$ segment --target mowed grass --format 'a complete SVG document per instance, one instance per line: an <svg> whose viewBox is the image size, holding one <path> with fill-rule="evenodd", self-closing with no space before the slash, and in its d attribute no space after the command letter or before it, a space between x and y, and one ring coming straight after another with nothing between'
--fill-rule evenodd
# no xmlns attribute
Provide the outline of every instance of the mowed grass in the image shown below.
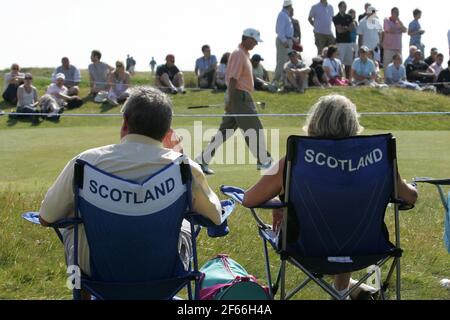
<svg viewBox="0 0 450 320"><path fill-rule="evenodd" d="M81 117L64 117L59 123L43 122L37 127L26 121L9 121L4 115L0 121L0 299L70 299L72 293L65 286L65 267L62 247L52 230L32 225L22 220L20 216L24 211L37 210L46 191L68 161L77 154L89 148L119 142L120 117L91 118ZM443 221L443 211L436 190L429 186L419 186L420 198L414 210L401 213L401 237L404 254L402 261L402 293L404 299L450 299L450 291L439 287L439 280L450 276L450 256L446 253L442 243ZM393 132L398 140L399 167L402 177L409 180L416 176L450 177L450 116L442 116L372 117L366 116L361 119L366 134ZM401 90L386 90L341 88L330 90L309 90L305 95L255 93L255 100L266 102L267 106L261 113L305 113L320 96L333 92L344 94L355 102L360 112L381 111L450 111L450 99L430 93L419 93ZM227 237L219 239L209 239L204 231L199 238L199 257L201 264L218 253L226 253L243 265L264 283L265 277L262 248L253 219L247 210L239 206L229 221L231 232ZM211 186L217 193L221 184L227 184L249 187L260 178L254 164L240 165L215 165L216 175L207 178ZM222 114L222 108L187 109L188 106L223 103L223 94L201 91L173 97L176 115L191 114ZM292 134L302 134L301 128L305 118L289 117L261 118L270 138L274 129L279 130L279 154L284 155L286 138ZM186 129L193 133L194 121L202 121L203 130L217 128L221 118L189 118L175 117L173 126L178 129ZM66 113L118 113L119 108L89 103L78 109ZM309 286L305 292L296 296L297 299L328 299L315 286ZM49 77L50 70L32 70L40 93L44 93L45 77ZM208 137L194 136L188 153L195 156L194 148L198 150L207 143ZM290 267L291 274L288 278L288 286L292 286L304 277ZM148 74L139 74L132 81L136 84L152 84ZM387 213L388 226L392 231L392 210ZM8 112L13 107L0 102L0 108ZM185 74L190 87L194 84L192 74ZM270 212L262 212L263 216L270 222ZM238 133L235 138L242 144L242 136ZM87 89L84 81L82 94L87 94ZM278 265L274 259L272 264L274 268Z"/></svg>

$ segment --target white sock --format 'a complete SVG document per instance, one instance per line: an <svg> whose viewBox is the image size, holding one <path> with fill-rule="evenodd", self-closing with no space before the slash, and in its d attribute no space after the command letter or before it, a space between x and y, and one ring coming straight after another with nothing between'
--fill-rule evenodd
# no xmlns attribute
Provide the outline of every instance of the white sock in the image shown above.
<svg viewBox="0 0 450 320"><path fill-rule="evenodd" d="M341 290L337 290L333 282L332 286L337 292L341 297L346 293L347 293L348 289L348 288ZM348 300L351 298L348 296L344 299Z"/></svg>

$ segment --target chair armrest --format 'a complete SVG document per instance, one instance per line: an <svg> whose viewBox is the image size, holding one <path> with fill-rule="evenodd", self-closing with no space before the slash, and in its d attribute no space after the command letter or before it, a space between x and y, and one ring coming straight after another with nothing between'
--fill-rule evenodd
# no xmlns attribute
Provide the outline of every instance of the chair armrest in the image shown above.
<svg viewBox="0 0 450 320"><path fill-rule="evenodd" d="M208 232L208 236L214 238L226 236L229 232L229 228L227 222L227 220L235 208L235 202L233 199L223 200L221 202L222 207L222 211L221 224L217 225L207 218L201 215L192 212L189 216L193 219L193 223L207 228Z"/></svg>
<svg viewBox="0 0 450 320"><path fill-rule="evenodd" d="M81 219L82 218L67 218L55 222L48 225L48 227L57 228L67 228L68 226L72 226L83 223ZM34 224L39 224L40 226L39 213L37 212L29 212L22 214L22 218Z"/></svg>
<svg viewBox="0 0 450 320"><path fill-rule="evenodd" d="M444 185L449 186L450 184L450 179L437 179L425 177L417 177L413 179L414 182L419 183L427 183L435 185Z"/></svg>
<svg viewBox="0 0 450 320"><path fill-rule="evenodd" d="M399 209L401 211L407 211L412 209L416 206L413 204L409 204L407 203L403 200L399 198L397 199L392 199L391 198L390 203L398 204L399 206L398 210Z"/></svg>
<svg viewBox="0 0 450 320"><path fill-rule="evenodd" d="M222 193L228 196L233 199L237 202L241 204L242 204L244 197L245 190L241 188L232 186L221 186L220 189ZM277 198L274 198L262 204L257 206L251 207L253 209L277 209L286 207L286 204L281 201Z"/></svg>

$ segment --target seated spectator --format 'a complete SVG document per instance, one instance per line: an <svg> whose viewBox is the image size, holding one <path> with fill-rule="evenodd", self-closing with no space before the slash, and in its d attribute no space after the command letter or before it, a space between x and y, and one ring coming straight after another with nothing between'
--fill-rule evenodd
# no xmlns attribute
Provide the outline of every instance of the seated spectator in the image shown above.
<svg viewBox="0 0 450 320"><path fill-rule="evenodd" d="M368 58L369 49L363 45L359 50L359 58L355 59L355 60L352 66L352 85L365 85L375 87L376 85L376 71L374 62Z"/></svg>
<svg viewBox="0 0 450 320"><path fill-rule="evenodd" d="M63 73L58 73L55 77L56 82L51 84L48 88L45 95L41 99L41 109L43 113L61 113L66 106L70 108L74 108L80 106L81 100L78 96L68 96L68 88L64 85L65 81L65 77Z"/></svg>
<svg viewBox="0 0 450 320"><path fill-rule="evenodd" d="M309 74L308 81L308 86L311 87L315 86L318 87L322 88L327 87L331 87L328 80L326 73L323 68L323 61L322 57L319 56L312 59L312 64L308 67L312 70Z"/></svg>
<svg viewBox="0 0 450 320"><path fill-rule="evenodd" d="M288 53L289 61L285 63L283 70L284 89L287 91L293 91L303 93L307 87L308 83L308 78L310 70L304 63L301 58L298 52L294 50L292 50Z"/></svg>
<svg viewBox="0 0 450 320"><path fill-rule="evenodd" d="M203 56L197 59L195 64L195 68L194 72L197 77L198 83L199 88L208 89L214 88L215 84L217 64L217 59L215 55L211 55L211 50L209 45L203 45L202 50Z"/></svg>
<svg viewBox="0 0 450 320"><path fill-rule="evenodd" d="M254 86L255 90L260 91L264 91L275 92L277 91L277 87L271 84L270 83L270 82L267 70L264 68L260 61L264 61L264 59L258 54L254 54L251 59L253 70Z"/></svg>
<svg viewBox="0 0 450 320"><path fill-rule="evenodd" d="M323 64L323 68L327 76L330 85L337 86L348 86L348 80L343 77L344 73L344 67L340 60L336 57L339 55L338 47L332 45L328 47L327 58L324 59Z"/></svg>
<svg viewBox="0 0 450 320"><path fill-rule="evenodd" d="M388 65L385 69L385 84L396 87L411 89L416 90L420 90L420 86L418 84L407 81L406 76L406 69L402 62L402 57L398 54L394 54L393 58L393 62Z"/></svg>
<svg viewBox="0 0 450 320"><path fill-rule="evenodd" d="M4 81L4 85L3 92L2 96L5 102L8 102L15 105L17 104L17 91L20 85L24 83L25 74L20 72L20 68L18 64L14 63L11 66L10 72L5 74Z"/></svg>
<svg viewBox="0 0 450 320"><path fill-rule="evenodd" d="M116 61L116 69L114 69L110 75L109 84L108 100L111 104L115 105L119 105L119 103L124 103L129 96L129 90L130 76L129 72L125 71L124 64L120 61Z"/></svg>
<svg viewBox="0 0 450 320"><path fill-rule="evenodd" d="M444 55L441 53L437 53L435 61L430 67L434 70L436 79L438 78L440 73L444 70L443 61L444 63Z"/></svg>
<svg viewBox="0 0 450 320"><path fill-rule="evenodd" d="M434 70L425 63L422 59L422 53L420 50L416 50L414 57L414 60L406 66L406 72L408 81L413 82L422 83L426 84L427 83L431 83L435 80L435 75Z"/></svg>
<svg viewBox="0 0 450 320"><path fill-rule="evenodd" d="M100 61L102 56L101 52L97 50L93 50L91 54L91 58L92 64L89 65L88 68L90 79L90 93L94 98L100 91L107 91L108 87L108 79L110 73L114 68L105 63Z"/></svg>
<svg viewBox="0 0 450 320"><path fill-rule="evenodd" d="M436 48L432 48L430 51L430 56L429 56L423 61L429 66L431 66L436 60L438 53L438 49Z"/></svg>
<svg viewBox="0 0 450 320"><path fill-rule="evenodd" d="M409 49L409 56L405 59L404 64L405 67L407 67L407 65L411 63L414 59L415 54L418 49L416 46L412 45Z"/></svg>
<svg viewBox="0 0 450 320"><path fill-rule="evenodd" d="M155 81L156 86L160 88L164 92L175 94L180 93L186 93L184 86L184 78L182 73L175 64L175 58L173 54L168 54L166 57L166 63L157 67Z"/></svg>
<svg viewBox="0 0 450 320"><path fill-rule="evenodd" d="M358 116L355 105L346 97L339 95L329 95L321 98L311 109L304 129L308 136L328 139L355 136L362 132L363 129L358 122ZM284 157L263 176L258 182L245 192L243 201L243 205L250 208L255 207L278 196L284 200L284 176L286 159ZM411 185L406 183L398 174L397 182L398 184L398 196L409 204L414 204L418 198L417 190ZM351 281L351 273L334 275L334 287L339 291L343 292L353 285L354 281ZM272 213L273 218L272 229L278 234L282 222L284 209L275 209Z"/></svg>
<svg viewBox="0 0 450 320"><path fill-rule="evenodd" d="M376 79L374 80L378 83L383 83L383 80L380 73L380 64L374 57L374 52L373 50L369 50L368 55L368 59L369 59L374 63L375 67Z"/></svg>
<svg viewBox="0 0 450 320"><path fill-rule="evenodd" d="M73 217L74 205L73 187L74 171L74 164L77 159L81 159L98 168L121 178L141 183L167 165L177 160L182 155L172 149L181 142L174 134L171 128L173 107L167 96L157 89L140 87L133 88L129 98L122 109L123 113L123 120L120 132L121 140L118 144L100 147L86 151L78 155L68 163L46 194L39 211L41 225L45 226L61 219ZM210 187L198 164L189 159L192 175L192 181L193 211L209 219L218 226L221 222L221 204L218 197ZM183 221L180 233L178 248L174 248L179 254L184 266L188 266L192 252L190 226L187 221ZM79 232L79 262L82 273L91 276L89 246L85 233L82 227ZM62 230L67 265L73 265L73 238L73 227ZM90 295L83 291L83 297L88 300ZM166 135L172 135L172 139L166 139Z"/></svg>
<svg viewBox="0 0 450 320"><path fill-rule="evenodd" d="M24 84L18 87L17 94L17 104L16 113L29 113L31 114L38 113L37 107L39 103L38 95L37 90L32 84L32 77L31 73L26 73L24 79ZM33 123L38 122L38 116L32 116L31 119Z"/></svg>
<svg viewBox="0 0 450 320"><path fill-rule="evenodd" d="M437 80L438 83L443 83L436 86L437 88L437 92L446 95L450 95L450 59L448 62L448 68L441 71Z"/></svg>
<svg viewBox="0 0 450 320"><path fill-rule="evenodd" d="M55 76L61 73L65 75L65 85L68 89L68 96L79 96L79 84L81 80L80 70L75 67L76 66L71 65L69 60L67 57L63 57L61 61L62 65L56 68L52 76L53 83L56 81Z"/></svg>
<svg viewBox="0 0 450 320"><path fill-rule="evenodd" d="M218 66L216 74L216 85L218 89L222 90L226 90L227 88L226 82L225 80L227 68L228 61L230 54L231 53L227 52L222 55L219 66Z"/></svg>

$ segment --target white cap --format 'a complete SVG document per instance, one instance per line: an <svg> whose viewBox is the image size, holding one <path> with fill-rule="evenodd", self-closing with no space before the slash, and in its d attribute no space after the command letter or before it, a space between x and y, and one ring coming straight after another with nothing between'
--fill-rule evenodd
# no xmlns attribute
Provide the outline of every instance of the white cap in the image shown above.
<svg viewBox="0 0 450 320"><path fill-rule="evenodd" d="M291 6L292 4L292 0L284 0L283 5L283 7Z"/></svg>
<svg viewBox="0 0 450 320"><path fill-rule="evenodd" d="M244 36L252 38L258 42L263 42L263 41L260 37L260 32L257 30L252 28L248 28L244 30L243 35Z"/></svg>
<svg viewBox="0 0 450 320"><path fill-rule="evenodd" d="M369 6L366 11L366 14L370 14L377 11L375 7L371 6Z"/></svg>
<svg viewBox="0 0 450 320"><path fill-rule="evenodd" d="M55 79L60 79L65 80L65 75L62 73L58 73L57 75L56 73Z"/></svg>

